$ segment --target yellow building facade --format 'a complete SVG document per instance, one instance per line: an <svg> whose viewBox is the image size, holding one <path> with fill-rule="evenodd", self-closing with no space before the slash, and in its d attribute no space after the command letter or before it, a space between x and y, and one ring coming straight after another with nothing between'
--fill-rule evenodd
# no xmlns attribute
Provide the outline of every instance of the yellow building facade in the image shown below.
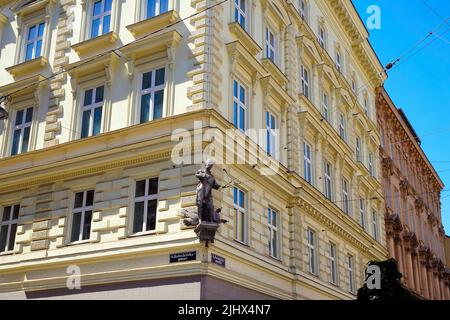
<svg viewBox="0 0 450 320"><path fill-rule="evenodd" d="M0 122L0 231L0 298L177 299L354 299L357 289L363 285L365 263L387 258L379 159L375 157L381 140L376 126L375 90L387 77L368 41L368 33L350 1L185 0L121 1L38 0L34 1L0 1L0 95L6 97L9 118ZM201 165L202 155L213 149L216 157L213 173L224 188L214 192L214 201L228 223L220 226L215 242L208 247L199 242L193 228L183 222L183 212L195 206L196 171ZM184 150L185 162L174 162L174 150L179 151L179 138L193 139ZM263 139L256 139L249 131L264 129ZM217 154L232 155L232 161L221 162Z"/></svg>

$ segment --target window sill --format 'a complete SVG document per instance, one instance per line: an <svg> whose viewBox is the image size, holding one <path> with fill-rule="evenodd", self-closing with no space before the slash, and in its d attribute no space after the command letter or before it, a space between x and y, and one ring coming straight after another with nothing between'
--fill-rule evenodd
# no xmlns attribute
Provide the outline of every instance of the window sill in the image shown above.
<svg viewBox="0 0 450 320"><path fill-rule="evenodd" d="M150 34L176 22L180 21L180 17L177 11L173 10L166 12L157 16L141 21L131 25L125 26L136 39Z"/></svg>
<svg viewBox="0 0 450 320"><path fill-rule="evenodd" d="M236 239L233 239L234 241L238 243L247 247L251 247L250 246L249 244Z"/></svg>
<svg viewBox="0 0 450 320"><path fill-rule="evenodd" d="M72 45L72 49L81 57L87 55L87 54L92 55L96 53L103 52L110 48L110 46L118 40L118 36L115 32L111 31L111 32L104 34L100 36L83 41L76 44Z"/></svg>
<svg viewBox="0 0 450 320"><path fill-rule="evenodd" d="M44 67L48 65L48 60L44 57L40 57L27 61L23 62L19 64L6 68L6 71L10 73L15 79L19 78L28 77L39 74L44 68Z"/></svg>
<svg viewBox="0 0 450 320"><path fill-rule="evenodd" d="M282 259L280 257L276 257L272 255L271 256L270 253L268 257L278 263L282 263Z"/></svg>
<svg viewBox="0 0 450 320"><path fill-rule="evenodd" d="M89 239L85 240L72 242L65 244L68 246L74 246L86 244L91 243L91 240Z"/></svg>
<svg viewBox="0 0 450 320"><path fill-rule="evenodd" d="M150 235L154 235L158 233L157 232L156 230L151 230L149 231L136 233L129 235L130 238L141 237Z"/></svg>
<svg viewBox="0 0 450 320"><path fill-rule="evenodd" d="M15 254L14 253L14 251L8 251L4 252L2 252L1 251L0 256L7 256Z"/></svg>
<svg viewBox="0 0 450 320"><path fill-rule="evenodd" d="M242 27L238 22L233 22L229 24L229 29L231 33L235 36L236 40L240 41L244 46L250 53L250 54L254 56L260 52L262 51L262 49L258 44Z"/></svg>

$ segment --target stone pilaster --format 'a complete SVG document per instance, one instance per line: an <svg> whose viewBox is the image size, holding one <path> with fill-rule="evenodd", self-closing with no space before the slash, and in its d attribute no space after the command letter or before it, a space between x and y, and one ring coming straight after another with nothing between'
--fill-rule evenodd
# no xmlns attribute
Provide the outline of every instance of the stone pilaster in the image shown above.
<svg viewBox="0 0 450 320"><path fill-rule="evenodd" d="M46 120L44 140L44 147L53 146L59 144L59 140L57 137L61 130L61 124L60 119L63 115L63 109L65 94L63 87L67 80L67 74L63 73L56 76L50 80L50 90ZM71 9L75 4L76 0L61 0L60 14L58 19L56 37L56 46L53 64L53 72L56 73L63 71L63 67L69 63L69 59L68 55L71 49L71 44L69 39L72 35L72 22L74 19L74 14Z"/></svg>
<svg viewBox="0 0 450 320"><path fill-rule="evenodd" d="M193 68L187 72L188 78L192 79L193 85L187 89L187 94L192 102L187 111L190 111L205 108L217 108L222 101L222 94L220 89L222 82L221 68L223 61L221 42L221 32L223 28L223 5L216 6L212 9L206 10L204 9L212 6L218 2L218 0L191 0L191 5L200 13L192 18L190 22L194 25L195 29L192 33L189 40L193 46L192 54Z"/></svg>

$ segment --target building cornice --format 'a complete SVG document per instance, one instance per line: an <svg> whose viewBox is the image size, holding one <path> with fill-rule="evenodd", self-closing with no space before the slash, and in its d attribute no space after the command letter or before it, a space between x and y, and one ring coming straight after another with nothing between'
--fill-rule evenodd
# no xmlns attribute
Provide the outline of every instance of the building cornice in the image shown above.
<svg viewBox="0 0 450 320"><path fill-rule="evenodd" d="M396 122L400 124L403 130L408 137L410 142L415 148L423 161L434 177L441 189L444 189L444 184L426 155L421 147L418 143L416 138L413 133L409 128L408 124L405 123L404 119L393 102L391 98L387 92L384 87L377 87L377 104L388 109L395 118Z"/></svg>

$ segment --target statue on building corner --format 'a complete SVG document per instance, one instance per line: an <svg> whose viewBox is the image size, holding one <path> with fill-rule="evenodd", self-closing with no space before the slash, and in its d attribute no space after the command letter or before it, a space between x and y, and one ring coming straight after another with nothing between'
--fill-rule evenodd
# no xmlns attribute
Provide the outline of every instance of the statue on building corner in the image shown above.
<svg viewBox="0 0 450 320"><path fill-rule="evenodd" d="M212 190L218 190L223 187L219 185L211 172L213 166L213 162L211 159L207 159L204 168L200 169L196 172L196 177L198 178L199 182L196 189L196 200L197 212L199 220L199 223L195 229L195 231L200 240L207 246L209 242L214 243L214 237L220 223L226 223L227 221L220 218L221 207L215 211L214 207L212 194Z"/></svg>

